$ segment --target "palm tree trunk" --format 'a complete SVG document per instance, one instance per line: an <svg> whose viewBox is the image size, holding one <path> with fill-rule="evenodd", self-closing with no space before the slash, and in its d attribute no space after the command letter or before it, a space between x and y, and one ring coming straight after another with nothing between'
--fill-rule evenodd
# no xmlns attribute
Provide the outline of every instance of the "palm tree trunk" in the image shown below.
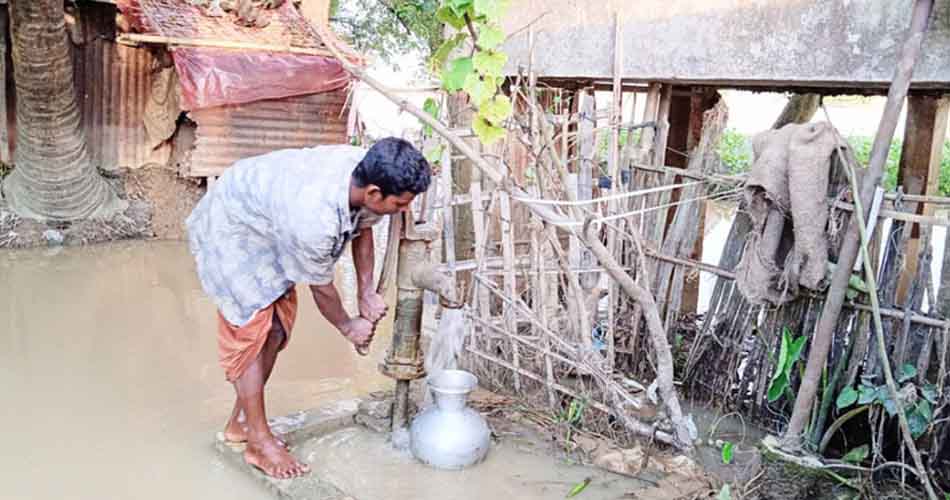
<svg viewBox="0 0 950 500"><path fill-rule="evenodd" d="M80 125L80 118L73 78L73 66L66 35L63 0L10 0L9 7L11 23L13 67L17 95L16 114L18 136L13 171L4 182L3 192L11 209L22 217L42 220L63 221L112 215L124 205L90 162L84 133Z"/></svg>

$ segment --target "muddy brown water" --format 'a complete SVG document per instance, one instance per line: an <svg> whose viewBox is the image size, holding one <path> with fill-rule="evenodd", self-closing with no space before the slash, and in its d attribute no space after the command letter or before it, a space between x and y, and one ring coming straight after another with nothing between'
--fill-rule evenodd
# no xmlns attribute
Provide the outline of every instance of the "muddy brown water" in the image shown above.
<svg viewBox="0 0 950 500"><path fill-rule="evenodd" d="M141 242L81 248L0 252L0 434L4 439L0 457L0 499L149 499L190 498L239 500L269 498L269 493L249 478L221 462L212 448L213 436L229 415L234 393L216 363L215 308L201 290L184 243ZM267 403L270 415L277 416L381 388L388 383L375 368L388 343L388 331L379 332L371 356L364 359L322 319L306 293L301 293L300 317L287 350L282 354L270 384ZM341 293L352 294L352 287L342 286Z"/></svg>

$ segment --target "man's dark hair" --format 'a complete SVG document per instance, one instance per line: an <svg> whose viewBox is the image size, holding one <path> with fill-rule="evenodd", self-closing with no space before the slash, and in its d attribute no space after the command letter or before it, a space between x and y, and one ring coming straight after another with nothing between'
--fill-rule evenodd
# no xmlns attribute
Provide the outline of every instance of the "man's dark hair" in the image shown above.
<svg viewBox="0 0 950 500"><path fill-rule="evenodd" d="M411 144L405 140L393 137L389 137L379 141L372 146L353 172L353 177L358 187L364 187L370 184L378 186L384 196L399 195L408 192L419 194L427 190L431 181L431 173L429 164L422 154Z"/></svg>

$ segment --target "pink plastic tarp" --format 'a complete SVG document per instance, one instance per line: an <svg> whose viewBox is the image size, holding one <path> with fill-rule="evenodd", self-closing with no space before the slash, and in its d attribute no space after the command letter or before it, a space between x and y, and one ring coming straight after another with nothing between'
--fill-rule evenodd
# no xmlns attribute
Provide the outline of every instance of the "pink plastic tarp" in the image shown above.
<svg viewBox="0 0 950 500"><path fill-rule="evenodd" d="M275 99L331 91L348 85L351 78L336 59L321 56L280 53L198 48L178 48L172 52L181 87L182 106L186 111L231 104L241 104L268 99Z"/></svg>

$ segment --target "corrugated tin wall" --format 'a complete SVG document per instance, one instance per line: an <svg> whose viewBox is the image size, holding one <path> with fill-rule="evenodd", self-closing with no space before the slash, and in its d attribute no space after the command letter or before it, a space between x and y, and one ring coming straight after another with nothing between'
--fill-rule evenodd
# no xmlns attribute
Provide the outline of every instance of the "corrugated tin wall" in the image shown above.
<svg viewBox="0 0 950 500"><path fill-rule="evenodd" d="M218 107L190 112L189 117L197 123L197 136L190 164L183 166L182 175L198 177L219 176L229 166L239 159L258 155L279 149L309 147L322 144L336 144L345 143L347 139L347 117L343 112L346 99L346 88L337 91L275 100L263 101L242 105Z"/></svg>
<svg viewBox="0 0 950 500"><path fill-rule="evenodd" d="M136 168L151 162L163 163L167 161L168 147L153 152L149 146L143 122L144 111L149 97L153 56L148 49L119 45L114 42L116 9L114 5L101 3L83 3L80 18L83 32L84 44L74 47L74 71L78 99L91 157L94 164L108 170L124 167Z"/></svg>

